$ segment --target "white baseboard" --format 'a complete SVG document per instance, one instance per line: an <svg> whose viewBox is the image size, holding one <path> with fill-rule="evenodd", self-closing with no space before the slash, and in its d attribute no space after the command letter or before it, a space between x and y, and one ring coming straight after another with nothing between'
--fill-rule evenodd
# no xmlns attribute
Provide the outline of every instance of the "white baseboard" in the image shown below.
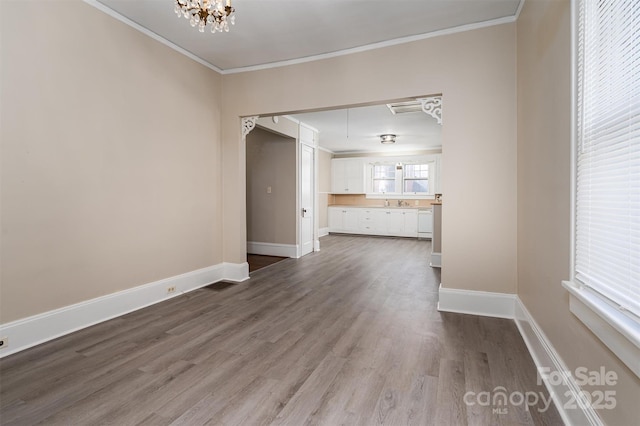
<svg viewBox="0 0 640 426"><path fill-rule="evenodd" d="M249 266L247 262L242 263L240 264L224 262L223 265L224 269L223 278L220 280L232 281L237 282L241 282L249 279Z"/></svg>
<svg viewBox="0 0 640 426"><path fill-rule="evenodd" d="M431 259L430 266L432 267L436 267L440 268L442 266L441 259L441 253L432 252L431 255Z"/></svg>
<svg viewBox="0 0 640 426"><path fill-rule="evenodd" d="M571 375L566 374L566 380L556 380L552 383L547 379L547 375L541 375L545 385L554 401L556 407L566 425L586 425L599 426L603 424L599 417L591 406L582 407L576 403L574 408L567 409L569 402L580 401L580 393L581 389L575 381L573 374L567 367L542 330L537 324L520 299L517 297L514 313L515 322L538 369L545 368L550 373L556 372L561 373L571 372Z"/></svg>
<svg viewBox="0 0 640 426"><path fill-rule="evenodd" d="M243 281L249 278L248 264L221 263L219 264L114 293L8 323L0 325L0 336L8 338L9 345L0 352L0 358L93 325L154 304L222 280ZM167 294L167 289L170 285L177 289L173 294Z"/></svg>
<svg viewBox="0 0 640 426"><path fill-rule="evenodd" d="M441 283L439 290L439 295L438 310L440 311L460 313L514 319L514 309L517 296L513 294L497 293L478 291L443 288Z"/></svg>
<svg viewBox="0 0 640 426"><path fill-rule="evenodd" d="M286 244L268 243L247 241L247 253L251 254L275 256L295 258L299 258L299 247L294 244Z"/></svg>
<svg viewBox="0 0 640 426"><path fill-rule="evenodd" d="M329 228L327 227L323 228L319 228L318 233L318 237L322 237L328 235L329 233Z"/></svg>
<svg viewBox="0 0 640 426"><path fill-rule="evenodd" d="M314 252L316 252L320 251L320 242L317 238L315 241L314 239Z"/></svg>

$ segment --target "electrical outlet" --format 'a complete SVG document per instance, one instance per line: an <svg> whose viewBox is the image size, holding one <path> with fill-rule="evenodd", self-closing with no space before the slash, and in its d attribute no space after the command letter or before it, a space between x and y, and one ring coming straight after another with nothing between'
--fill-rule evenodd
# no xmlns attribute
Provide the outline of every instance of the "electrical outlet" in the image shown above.
<svg viewBox="0 0 640 426"><path fill-rule="evenodd" d="M415 200L415 206L418 206L419 204L419 200Z"/></svg>
<svg viewBox="0 0 640 426"><path fill-rule="evenodd" d="M4 349L4 348L8 347L8 337L3 337L1 338L0 339L0 349Z"/></svg>
<svg viewBox="0 0 640 426"><path fill-rule="evenodd" d="M168 287L167 288L167 294L171 294L176 292L176 287L174 286L170 286Z"/></svg>
<svg viewBox="0 0 640 426"><path fill-rule="evenodd" d="M272 192L272 188L271 186L267 186L267 194L271 194Z"/></svg>

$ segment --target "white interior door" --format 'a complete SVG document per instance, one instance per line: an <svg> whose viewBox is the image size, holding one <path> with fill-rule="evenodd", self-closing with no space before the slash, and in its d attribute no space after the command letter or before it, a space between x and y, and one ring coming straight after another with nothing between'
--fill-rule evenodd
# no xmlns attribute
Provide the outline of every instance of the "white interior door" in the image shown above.
<svg viewBox="0 0 640 426"><path fill-rule="evenodd" d="M312 253L314 245L314 216L315 212L314 199L314 149L304 144L301 144L300 171L300 234L301 256Z"/></svg>

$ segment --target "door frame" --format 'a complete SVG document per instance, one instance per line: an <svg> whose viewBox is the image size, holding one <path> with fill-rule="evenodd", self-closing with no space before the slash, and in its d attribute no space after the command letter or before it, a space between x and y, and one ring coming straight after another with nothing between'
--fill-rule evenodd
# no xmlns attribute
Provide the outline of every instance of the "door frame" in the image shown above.
<svg viewBox="0 0 640 426"><path fill-rule="evenodd" d="M298 124L300 129L304 128L312 132L313 136L312 141L301 137L301 130L298 137L297 155L298 161L297 170L297 218L296 222L298 243L298 257L302 256L303 239L302 235L303 229L301 220L303 207L301 202L302 196L302 146L310 149L312 156L312 167L311 176L312 182L311 207L313 214L312 237L312 247L310 252L305 254L309 254L320 249L318 235L318 215L317 211L318 199L318 181L317 134L317 130L299 121Z"/></svg>

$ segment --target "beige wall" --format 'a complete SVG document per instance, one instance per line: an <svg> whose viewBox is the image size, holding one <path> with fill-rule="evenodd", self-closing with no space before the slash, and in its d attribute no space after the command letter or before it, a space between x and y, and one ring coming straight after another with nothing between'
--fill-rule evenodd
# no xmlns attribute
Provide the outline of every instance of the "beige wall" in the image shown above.
<svg viewBox="0 0 640 426"><path fill-rule="evenodd" d="M80 1L44 1L14 2L1 1L1 178L1 249L0 322L7 322L222 262L219 126L220 114L221 76Z"/></svg>
<svg viewBox="0 0 640 426"><path fill-rule="evenodd" d="M518 287L519 296L572 372L581 365L595 371L604 365L607 370L615 370L620 378L619 384L610 389L616 391L617 407L613 410L599 410L599 414L607 424L616 425L636 424L640 415L640 381L569 311L568 294L561 286L561 281L570 278L571 156L571 65L570 10L569 1L526 1L518 22Z"/></svg>
<svg viewBox="0 0 640 426"><path fill-rule="evenodd" d="M324 228L328 227L328 212L327 207L330 203L331 179L331 158L334 156L329 152L317 149L316 154L318 157L317 165L318 169L317 178L318 176L318 202L317 211L319 216L318 223L319 223L318 228Z"/></svg>
<svg viewBox="0 0 640 426"><path fill-rule="evenodd" d="M276 134L257 127L246 137L247 167L247 241L256 242L287 244L296 244L296 139ZM267 187L271 187L271 193L267 193Z"/></svg>
<svg viewBox="0 0 640 426"><path fill-rule="evenodd" d="M516 138L515 24L505 24L488 28L429 39L371 51L286 67L223 76L223 165L226 182L223 189L224 209L224 261L237 262L245 257L245 218L233 207L244 202L244 147L241 141L239 116L294 112L315 108L340 107L363 103L379 103L388 100L439 93L443 93L443 191L446 201L443 216L443 266L442 279L444 287L512 293L516 290ZM491 204L484 208L486 195L491 192Z"/></svg>

